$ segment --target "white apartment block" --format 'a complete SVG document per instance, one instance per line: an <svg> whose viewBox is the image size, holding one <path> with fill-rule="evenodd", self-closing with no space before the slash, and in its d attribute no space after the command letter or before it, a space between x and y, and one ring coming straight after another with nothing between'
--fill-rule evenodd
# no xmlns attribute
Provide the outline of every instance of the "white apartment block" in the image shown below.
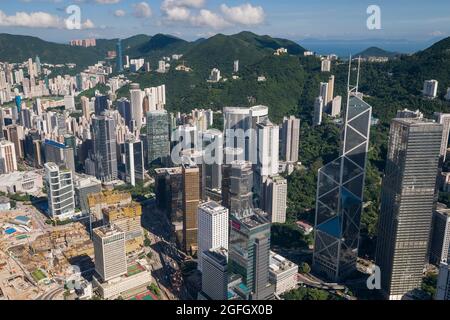
<svg viewBox="0 0 450 320"><path fill-rule="evenodd" d="M433 98L437 97L438 83L438 81L434 80L427 80L424 82L423 95L425 96Z"/></svg>
<svg viewBox="0 0 450 320"><path fill-rule="evenodd" d="M258 165L257 165L260 176L264 177L277 175L279 170L279 127L271 123L269 119L266 118L261 122L256 125L257 129L257 153Z"/></svg>
<svg viewBox="0 0 450 320"><path fill-rule="evenodd" d="M326 59L323 59L321 63L321 72L330 72L331 70L331 59L330 61L327 57Z"/></svg>
<svg viewBox="0 0 450 320"><path fill-rule="evenodd" d="M269 178L265 181L264 192L264 198L265 202L264 209L269 215L272 223L286 223L287 195L287 180L280 176L274 176Z"/></svg>
<svg viewBox="0 0 450 320"><path fill-rule="evenodd" d="M322 98L323 97L317 97L314 104L314 110L313 125L316 126L320 126L322 122L323 110L324 102Z"/></svg>

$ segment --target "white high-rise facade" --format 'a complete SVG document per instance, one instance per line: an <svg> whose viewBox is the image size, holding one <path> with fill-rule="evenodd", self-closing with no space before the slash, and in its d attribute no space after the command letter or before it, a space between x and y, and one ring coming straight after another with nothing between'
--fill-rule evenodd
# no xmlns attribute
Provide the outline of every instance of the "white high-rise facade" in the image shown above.
<svg viewBox="0 0 450 320"><path fill-rule="evenodd" d="M72 175L72 171L68 169L64 169L52 162L44 164L45 176L45 181L48 197L48 210L51 217L58 220L65 220L73 218L75 214L75 202L73 180Z"/></svg>
<svg viewBox="0 0 450 320"><path fill-rule="evenodd" d="M93 230L93 239L95 259L95 270L103 282L105 282L119 277L127 273L126 245L125 233L116 226L112 225L98 228Z"/></svg>
<svg viewBox="0 0 450 320"><path fill-rule="evenodd" d="M438 83L438 81L436 80L426 80L424 83L423 94L428 97L434 98L437 97Z"/></svg>
<svg viewBox="0 0 450 320"><path fill-rule="evenodd" d="M322 60L321 65L321 71L324 72L330 72L331 70L331 59L330 61L327 57L326 59Z"/></svg>
<svg viewBox="0 0 450 320"><path fill-rule="evenodd" d="M322 97L323 102L324 106L326 106L328 99L327 101L328 93L329 89L328 91L329 86L328 82L321 82L320 85L320 92L319 96Z"/></svg>
<svg viewBox="0 0 450 320"><path fill-rule="evenodd" d="M157 72L160 73L166 73L167 69L166 71L166 62L164 60L160 60L158 64L158 67Z"/></svg>
<svg viewBox="0 0 450 320"><path fill-rule="evenodd" d="M318 126L321 125L322 121L323 106L324 106L323 98L321 97L317 97L314 104L314 113L313 124L314 126Z"/></svg>
<svg viewBox="0 0 450 320"><path fill-rule="evenodd" d="M287 195L287 180L279 176L274 176L266 180L264 187L264 211L268 213L270 217L272 223L286 223Z"/></svg>
<svg viewBox="0 0 450 320"><path fill-rule="evenodd" d="M162 86L148 88L144 89L145 95L148 99L149 107L149 111L164 110L166 103L166 89L165 85L160 85Z"/></svg>
<svg viewBox="0 0 450 320"><path fill-rule="evenodd" d="M331 114L329 114L333 117L337 117L341 114L342 98L341 96L337 96L333 98L331 105Z"/></svg>
<svg viewBox="0 0 450 320"><path fill-rule="evenodd" d="M266 119L261 122L257 124L257 156L258 162L257 166L259 174L262 177L273 176L278 174L279 168L279 127L271 123L269 119Z"/></svg>
<svg viewBox="0 0 450 320"><path fill-rule="evenodd" d="M140 90L139 85L140 84L131 84L130 94L131 106L132 121L134 121L135 125L135 129L140 129L142 125L143 111L143 104L144 92Z"/></svg>
<svg viewBox="0 0 450 320"><path fill-rule="evenodd" d="M228 209L213 201L211 201L200 205L198 208L198 256L200 257L198 265L198 269L202 271L203 262L202 253L211 249L223 248L228 249L228 236L229 214Z"/></svg>
<svg viewBox="0 0 450 320"><path fill-rule="evenodd" d="M284 117L282 127L280 141L281 139L281 155L283 160L290 163L294 163L298 162L299 156L299 150L300 128L300 120L293 116L288 117Z"/></svg>

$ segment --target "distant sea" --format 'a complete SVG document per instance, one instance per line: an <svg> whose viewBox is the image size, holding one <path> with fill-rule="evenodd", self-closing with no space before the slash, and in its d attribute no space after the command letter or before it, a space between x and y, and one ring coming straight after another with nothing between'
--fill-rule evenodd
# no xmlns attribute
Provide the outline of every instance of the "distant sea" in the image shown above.
<svg viewBox="0 0 450 320"><path fill-rule="evenodd" d="M441 39L432 39L425 41L392 40L377 39L357 40L332 40L310 39L305 39L297 42L306 49L323 55L328 54L336 54L343 58L351 54L354 55L361 52L370 47L378 47L384 50L394 52L408 54L423 50L429 47Z"/></svg>

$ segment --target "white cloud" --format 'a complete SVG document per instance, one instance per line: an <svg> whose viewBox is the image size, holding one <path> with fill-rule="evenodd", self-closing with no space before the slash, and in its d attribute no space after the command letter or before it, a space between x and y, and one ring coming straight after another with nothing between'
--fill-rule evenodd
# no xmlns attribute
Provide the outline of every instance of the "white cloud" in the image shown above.
<svg viewBox="0 0 450 320"><path fill-rule="evenodd" d="M114 12L114 16L118 17L122 17L126 15L126 12L124 10L120 9L119 9Z"/></svg>
<svg viewBox="0 0 450 320"><path fill-rule="evenodd" d="M95 0L96 3L103 4L116 4L120 2L122 0Z"/></svg>
<svg viewBox="0 0 450 320"><path fill-rule="evenodd" d="M167 8L179 7L190 8L202 8L205 4L206 0L164 0L162 3L161 8L164 12Z"/></svg>
<svg viewBox="0 0 450 320"><path fill-rule="evenodd" d="M141 2L133 5L134 11L134 16L138 18L147 18L151 16L152 14L152 10L148 3L146 2Z"/></svg>
<svg viewBox="0 0 450 320"><path fill-rule="evenodd" d="M195 16L192 16L190 20L192 24L192 25L202 27L210 27L216 29L221 29L229 26L230 25L227 21L217 14L209 10L203 9L201 10L200 10L199 14Z"/></svg>
<svg viewBox="0 0 450 320"><path fill-rule="evenodd" d="M50 14L46 12L17 12L13 15L9 15L9 16L0 10L0 26L9 27L39 28L43 28L48 29L52 28L57 29L61 29L66 28L66 24L64 19L58 16ZM95 28L95 24L88 18L85 22L81 23L81 29L91 29Z"/></svg>
<svg viewBox="0 0 450 320"><path fill-rule="evenodd" d="M83 24L82 22L81 28L84 29L93 29L95 28L95 24L89 19L87 19Z"/></svg>
<svg viewBox="0 0 450 320"><path fill-rule="evenodd" d="M5 26L9 27L13 26L18 27L43 28L59 28L63 26L63 20L57 16L44 12L33 12L29 13L25 12L17 12L13 15L9 16L0 10L0 26Z"/></svg>
<svg viewBox="0 0 450 320"><path fill-rule="evenodd" d="M229 7L225 4L222 4L220 8L225 17L228 21L243 25L255 25L262 24L265 19L265 14L264 9L260 6L253 6L248 3L242 5L233 7Z"/></svg>
<svg viewBox="0 0 450 320"><path fill-rule="evenodd" d="M167 20L174 21L187 21L191 18L191 13L189 9L184 7L170 7L172 8L167 8L165 12L165 17Z"/></svg>
<svg viewBox="0 0 450 320"><path fill-rule="evenodd" d="M257 25L263 23L265 20L265 14L264 9L260 6L254 6L248 3L238 6L230 7L225 4L220 5L220 12L214 12L208 9L204 8L206 0L164 0L161 5L161 11L163 15L163 22L183 22L188 25L196 27L209 27L215 29L221 29L236 25Z"/></svg>

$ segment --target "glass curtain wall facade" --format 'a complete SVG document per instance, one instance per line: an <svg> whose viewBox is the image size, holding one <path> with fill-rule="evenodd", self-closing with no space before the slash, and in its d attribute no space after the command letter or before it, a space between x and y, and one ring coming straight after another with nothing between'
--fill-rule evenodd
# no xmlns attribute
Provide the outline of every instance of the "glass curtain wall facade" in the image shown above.
<svg viewBox="0 0 450 320"><path fill-rule="evenodd" d="M371 106L363 101L360 94L349 91L343 134L341 156L337 159L321 168L318 173L318 184L316 204L315 239L315 246L313 256L313 270L318 274L334 282L339 282L355 270L358 253L361 214L362 210L366 160L369 143L371 114L372 110Z"/></svg>

